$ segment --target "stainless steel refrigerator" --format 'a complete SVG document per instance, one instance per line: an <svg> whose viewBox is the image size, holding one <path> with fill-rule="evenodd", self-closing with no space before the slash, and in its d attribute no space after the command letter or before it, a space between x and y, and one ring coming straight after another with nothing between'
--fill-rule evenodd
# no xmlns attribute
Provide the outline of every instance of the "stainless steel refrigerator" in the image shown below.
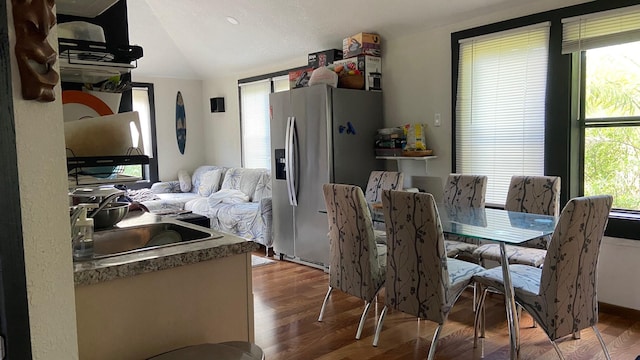
<svg viewBox="0 0 640 360"><path fill-rule="evenodd" d="M382 128L382 92L333 88L323 84L270 94L272 174L272 188L274 252L281 258L323 268L329 265L328 223L322 187L326 183L338 183L359 185L364 191L371 170L381 169L382 164L375 157L374 143L377 129Z"/></svg>

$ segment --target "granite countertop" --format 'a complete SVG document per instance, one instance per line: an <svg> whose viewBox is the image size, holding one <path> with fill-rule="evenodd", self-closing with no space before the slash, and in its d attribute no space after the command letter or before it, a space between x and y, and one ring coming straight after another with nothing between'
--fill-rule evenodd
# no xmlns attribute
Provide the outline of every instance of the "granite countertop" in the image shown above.
<svg viewBox="0 0 640 360"><path fill-rule="evenodd" d="M80 286L96 284L102 282L176 267L245 253L254 251L260 246L256 243L233 235L220 233L214 230L179 221L180 225L207 232L221 237L205 240L201 240L169 245L145 250L139 250L131 253L84 261L74 262L74 286ZM136 211L116 225L120 228L162 222L178 222L170 216L162 216Z"/></svg>

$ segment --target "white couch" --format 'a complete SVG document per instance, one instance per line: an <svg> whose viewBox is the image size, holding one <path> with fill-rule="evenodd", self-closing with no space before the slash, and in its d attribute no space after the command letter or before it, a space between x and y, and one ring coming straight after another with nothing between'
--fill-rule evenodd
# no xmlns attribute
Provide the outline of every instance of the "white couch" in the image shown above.
<svg viewBox="0 0 640 360"><path fill-rule="evenodd" d="M191 176L182 170L179 174L179 180L164 182L159 182L152 185L151 190L154 196L153 200L140 201L142 205L152 212L162 212L168 210L189 210L194 213L206 216L210 219L211 228L255 241L268 248L272 247L272 219L271 184L269 170L263 169L229 168L207 165L198 167Z"/></svg>

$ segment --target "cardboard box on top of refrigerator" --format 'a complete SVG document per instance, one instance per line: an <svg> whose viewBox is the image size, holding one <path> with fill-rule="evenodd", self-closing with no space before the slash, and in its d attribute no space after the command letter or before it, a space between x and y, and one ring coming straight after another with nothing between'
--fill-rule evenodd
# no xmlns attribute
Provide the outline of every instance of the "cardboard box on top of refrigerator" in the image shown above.
<svg viewBox="0 0 640 360"><path fill-rule="evenodd" d="M348 58L359 55L381 56L381 39L378 34L370 33L360 33L343 39L343 58Z"/></svg>
<svg viewBox="0 0 640 360"><path fill-rule="evenodd" d="M289 77L290 89L300 88L308 86L308 83L314 69L311 67L303 68L289 72Z"/></svg>
<svg viewBox="0 0 640 360"><path fill-rule="evenodd" d="M331 50L326 50L314 53L308 54L308 66L314 68L314 69L331 64L336 60L343 59L343 54L342 50L334 49L329 49Z"/></svg>
<svg viewBox="0 0 640 360"><path fill-rule="evenodd" d="M346 59L334 61L334 65L342 65L349 70L358 70L364 75L364 90L377 91L381 91L381 68L382 70L381 62L381 58L379 57L364 55L358 56Z"/></svg>

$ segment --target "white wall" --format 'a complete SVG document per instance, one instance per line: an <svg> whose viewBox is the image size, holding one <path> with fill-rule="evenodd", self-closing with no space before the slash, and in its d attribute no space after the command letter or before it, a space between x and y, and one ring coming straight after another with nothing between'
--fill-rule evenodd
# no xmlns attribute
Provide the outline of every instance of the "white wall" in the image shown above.
<svg viewBox="0 0 640 360"><path fill-rule="evenodd" d="M638 266L640 255L640 241L605 237L601 246L598 270L598 297L599 301L624 307L640 310L640 280Z"/></svg>
<svg viewBox="0 0 640 360"><path fill-rule="evenodd" d="M9 15L9 32L13 86L15 128L23 235L29 318L33 359L78 359L72 259L68 209L65 144L60 85L56 86L56 101L46 103L22 100L20 79L15 58L15 33L12 19ZM55 31L48 36L53 47L57 48L57 36ZM7 0L7 15L12 13L11 2Z"/></svg>
<svg viewBox="0 0 640 360"><path fill-rule="evenodd" d="M154 93L156 116L157 143L159 164L158 165L159 177L161 181L173 180L177 179L177 173L180 169L184 169L192 173L195 168L206 163L205 144L207 140L204 131L204 124L206 120L203 111L203 84L201 80L181 79L137 76L134 71L131 79L136 82L146 82L154 84ZM182 95L185 107L187 135L186 139L185 154L180 154L176 139L176 97L179 90Z"/></svg>
<svg viewBox="0 0 640 360"><path fill-rule="evenodd" d="M239 118L239 96L236 78L228 77L227 78L213 79L204 82L204 90L203 97L205 116L204 132L207 139L205 150L207 164L231 167L241 167L241 134ZM225 112L215 113L210 113L210 99L214 97L223 97L225 101Z"/></svg>
<svg viewBox="0 0 640 360"><path fill-rule="evenodd" d="M428 192L441 192L443 179L451 172L451 96L450 35L453 29L449 28L436 28L405 36L386 43L383 59L383 80L385 126L389 127L412 123L427 123L426 140L429 148L433 149L437 159L428 160L426 171L424 161L400 161L397 169L405 173L405 187L417 187ZM433 126L434 113L441 113L441 127ZM387 161L387 167L396 167L396 161ZM421 49L409 55L407 49Z"/></svg>
<svg viewBox="0 0 640 360"><path fill-rule="evenodd" d="M239 103L238 80L279 71L286 69L307 65L307 58L305 54L297 58L282 64L264 66L258 69L252 69L244 73L221 78L208 79L204 81L204 91L203 96L205 103L205 110L208 114L209 121L205 123L205 131L207 139L206 158L209 164L234 167L242 166L241 151L241 131L239 114L240 112ZM210 113L209 100L213 97L225 97L225 113Z"/></svg>

